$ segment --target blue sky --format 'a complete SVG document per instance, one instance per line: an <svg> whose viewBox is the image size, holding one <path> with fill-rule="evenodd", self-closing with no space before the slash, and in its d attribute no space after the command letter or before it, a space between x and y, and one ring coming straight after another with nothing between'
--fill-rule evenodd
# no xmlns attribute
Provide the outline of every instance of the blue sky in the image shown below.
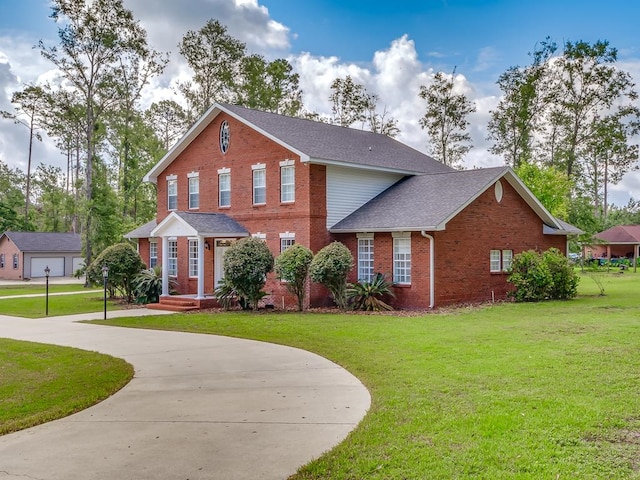
<svg viewBox="0 0 640 480"><path fill-rule="evenodd" d="M399 123L401 133L398 139L425 152L428 138L418 124L424 108L417 94L421 85L428 84L436 71L457 72L456 88L465 93L476 103L477 112L470 117L474 146L465 163L467 167L497 166L503 161L489 153L486 126L492 109L498 104L500 92L494 82L510 66L527 64L535 44L549 36L559 44L567 40L608 40L619 52L619 65L640 81L640 50L638 30L640 2L633 0L407 0L403 1L327 0L122 0L148 32L150 44L159 50L172 52L171 62L165 74L151 85L144 100L148 104L159 99L175 97L174 88L177 79L188 79L190 72L175 50L186 30L198 30L211 17L228 26L230 34L246 43L249 49L271 58L286 57L298 71L307 109L326 114L330 112L330 83L335 77L349 75L381 98L380 102ZM48 0L0 0L0 109L10 109L9 95L26 82L41 82L55 77L55 72L32 47L42 38L49 45L56 44L56 27L49 15ZM0 121L0 159L21 168L25 165L23 150L26 132L6 121ZM620 184L611 188L612 200L623 205L630 196L640 200L640 173L627 174ZM51 141L36 145L38 157L45 163L60 164L64 161Z"/></svg>

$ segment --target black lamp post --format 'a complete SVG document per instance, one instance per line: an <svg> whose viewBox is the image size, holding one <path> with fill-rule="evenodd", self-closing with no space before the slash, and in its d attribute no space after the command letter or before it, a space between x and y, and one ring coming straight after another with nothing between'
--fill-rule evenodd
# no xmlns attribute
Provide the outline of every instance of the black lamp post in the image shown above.
<svg viewBox="0 0 640 480"><path fill-rule="evenodd" d="M49 303L48 299L49 293L49 281L50 269L47 264L44 270L46 281L46 289L45 298L46 296L45 305L45 315L48 316L49 310Z"/></svg>
<svg viewBox="0 0 640 480"><path fill-rule="evenodd" d="M107 287L108 273L109 269L105 264L102 268L103 281L104 287L104 320L108 319L107 318Z"/></svg>

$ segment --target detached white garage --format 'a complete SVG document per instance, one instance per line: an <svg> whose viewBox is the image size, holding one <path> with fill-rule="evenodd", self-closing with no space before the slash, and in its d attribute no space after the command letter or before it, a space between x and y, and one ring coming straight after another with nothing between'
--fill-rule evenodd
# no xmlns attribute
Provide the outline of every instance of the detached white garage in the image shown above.
<svg viewBox="0 0 640 480"><path fill-rule="evenodd" d="M65 277L65 257L31 257L31 278L43 277L45 276L44 269L48 266L50 270L50 277Z"/></svg>
<svg viewBox="0 0 640 480"><path fill-rule="evenodd" d="M81 242L80 235L73 233L45 232L8 232L3 233L0 237L0 279L10 279L21 280L33 278L40 278L45 276L44 269L48 266L50 270L50 277L70 277L82 262Z"/></svg>

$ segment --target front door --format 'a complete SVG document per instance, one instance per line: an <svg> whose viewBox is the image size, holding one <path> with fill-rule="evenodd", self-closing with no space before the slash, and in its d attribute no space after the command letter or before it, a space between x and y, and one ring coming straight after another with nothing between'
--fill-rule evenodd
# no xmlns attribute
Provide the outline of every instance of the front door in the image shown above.
<svg viewBox="0 0 640 480"><path fill-rule="evenodd" d="M229 239L215 239L214 264L214 288L217 288L221 279L224 277L224 265L223 261L225 252L232 244L233 240Z"/></svg>

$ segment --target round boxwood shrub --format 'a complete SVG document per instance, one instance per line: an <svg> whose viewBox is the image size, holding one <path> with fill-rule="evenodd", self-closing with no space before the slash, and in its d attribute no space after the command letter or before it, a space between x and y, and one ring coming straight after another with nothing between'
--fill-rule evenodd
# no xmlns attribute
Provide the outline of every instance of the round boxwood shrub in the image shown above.
<svg viewBox="0 0 640 480"><path fill-rule="evenodd" d="M119 291L129 304L133 301L133 293L135 285L135 280L139 273L146 268L146 266L138 253L129 243L119 243L106 248L98 255L87 269L86 273L88 281L95 285L101 285L103 282L102 266L108 266L108 281L107 286L110 296L114 296Z"/></svg>
<svg viewBox="0 0 640 480"><path fill-rule="evenodd" d="M276 276L281 280L285 282L286 287L290 293L296 296L297 302L298 310L302 311L304 307L304 302L310 265L313 259L313 253L306 247L300 244L294 244L279 255L275 260L275 268Z"/></svg>
<svg viewBox="0 0 640 480"><path fill-rule="evenodd" d="M335 241L320 250L313 259L310 266L310 277L312 281L322 284L330 291L334 301L337 306L342 309L346 309L346 299L347 277L348 273L353 267L354 262L352 254L346 246L339 242Z"/></svg>

